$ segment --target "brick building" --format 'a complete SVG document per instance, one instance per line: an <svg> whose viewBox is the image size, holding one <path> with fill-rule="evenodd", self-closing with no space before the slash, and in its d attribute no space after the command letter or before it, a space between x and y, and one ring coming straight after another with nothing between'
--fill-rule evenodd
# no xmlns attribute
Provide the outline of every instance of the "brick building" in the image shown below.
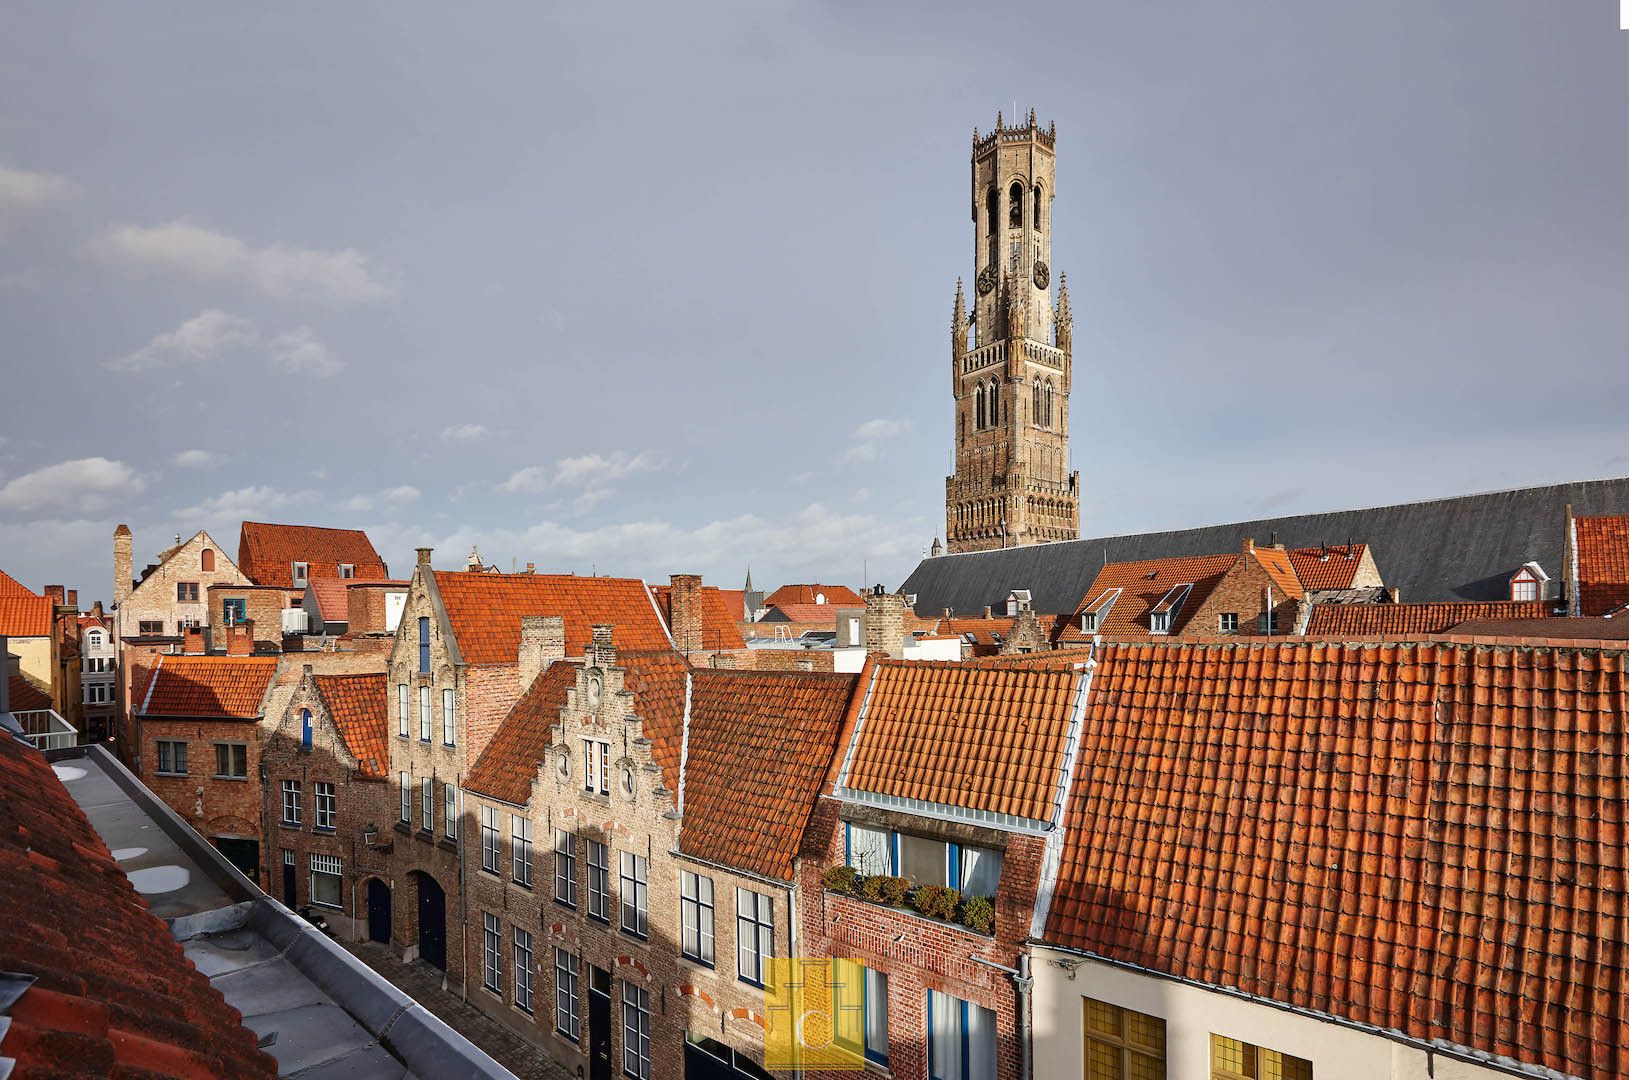
<svg viewBox="0 0 1629 1080"><path fill-rule="evenodd" d="M270 653L283 652L285 636L284 612L296 605L303 595L302 591L279 586L265 586L250 584L223 583L210 586L206 591L207 606L210 613L208 627L210 645L218 650L225 647L222 630L234 627L247 627L254 642L256 651Z"/></svg>
<svg viewBox="0 0 1629 1080"><path fill-rule="evenodd" d="M114 533L114 600L117 607L116 634L122 639L179 639L187 626L211 626L207 591L212 585L227 584L243 586L253 584L207 532L200 531L184 542L178 535L174 545L162 552L142 572L139 581L132 581L133 536L127 525L120 524Z"/></svg>
<svg viewBox="0 0 1629 1080"><path fill-rule="evenodd" d="M312 580L353 578L368 580L389 579L388 569L365 533L360 530L244 521L241 526L237 566L256 584L303 591Z"/></svg>

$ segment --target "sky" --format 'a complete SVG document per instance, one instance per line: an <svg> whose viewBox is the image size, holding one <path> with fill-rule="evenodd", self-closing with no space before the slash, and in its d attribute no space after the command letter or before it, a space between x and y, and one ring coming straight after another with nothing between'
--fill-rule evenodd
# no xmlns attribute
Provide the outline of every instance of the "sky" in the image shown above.
<svg viewBox="0 0 1629 1080"><path fill-rule="evenodd" d="M109 596L114 523L132 525L138 568L179 534L206 528L231 552L243 518L365 528L398 573L425 544L440 567L462 567L473 544L488 563L646 577L701 571L709 582L900 582L939 533L952 436L948 333L956 278L970 276L969 155L973 131L1033 107L1059 138L1052 270L1067 273L1075 316L1072 459L1082 478L1085 535L1142 531L1629 474L1629 46L1614 0L1409 0L967 5L941 3L421 4L8 3L0 54L0 567L32 586L64 582L88 601Z"/></svg>

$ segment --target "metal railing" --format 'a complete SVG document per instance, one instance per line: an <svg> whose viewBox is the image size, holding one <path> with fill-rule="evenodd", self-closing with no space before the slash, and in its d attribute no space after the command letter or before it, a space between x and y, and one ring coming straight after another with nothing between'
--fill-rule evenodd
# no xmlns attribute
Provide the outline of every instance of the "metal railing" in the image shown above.
<svg viewBox="0 0 1629 1080"><path fill-rule="evenodd" d="M78 731L59 714L50 709L17 711L13 714L28 739L40 750L53 750L75 746L78 742Z"/></svg>

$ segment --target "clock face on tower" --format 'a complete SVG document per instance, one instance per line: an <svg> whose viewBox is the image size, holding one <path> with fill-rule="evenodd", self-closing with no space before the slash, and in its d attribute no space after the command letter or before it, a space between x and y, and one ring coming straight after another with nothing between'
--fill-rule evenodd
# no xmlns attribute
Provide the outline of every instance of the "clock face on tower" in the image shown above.
<svg viewBox="0 0 1629 1080"><path fill-rule="evenodd" d="M1036 287L1043 289L1047 288L1049 283L1049 270L1045 262L1037 260L1034 266L1033 275L1033 279Z"/></svg>
<svg viewBox="0 0 1629 1080"><path fill-rule="evenodd" d="M995 287L995 272L993 266L987 266L977 275L976 284L978 292L982 295L988 295Z"/></svg>

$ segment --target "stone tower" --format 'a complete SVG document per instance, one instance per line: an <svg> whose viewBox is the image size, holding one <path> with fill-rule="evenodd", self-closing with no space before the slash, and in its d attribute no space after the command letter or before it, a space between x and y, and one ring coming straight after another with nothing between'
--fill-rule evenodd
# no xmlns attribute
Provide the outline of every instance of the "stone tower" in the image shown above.
<svg viewBox="0 0 1629 1080"><path fill-rule="evenodd" d="M994 132L973 135L971 172L975 254L973 308L968 313L962 283L958 280L951 331L955 417L955 473L946 479L946 541L950 553L1079 538L1078 474L1069 469L1068 441L1071 370L1071 320L1066 287L1060 275L1055 305L1052 297L1051 250L1055 130L1039 128L1032 109L1024 126L1007 126L999 115Z"/></svg>

